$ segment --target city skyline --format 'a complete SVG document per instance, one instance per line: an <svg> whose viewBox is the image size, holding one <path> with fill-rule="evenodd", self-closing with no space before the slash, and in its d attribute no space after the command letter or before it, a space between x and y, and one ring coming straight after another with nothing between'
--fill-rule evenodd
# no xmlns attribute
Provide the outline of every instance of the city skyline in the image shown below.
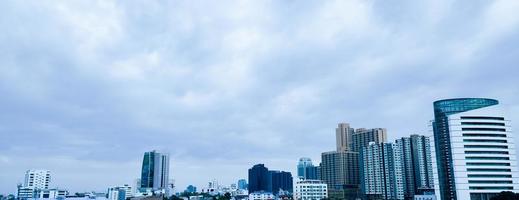
<svg viewBox="0 0 519 200"><path fill-rule="evenodd" d="M296 175L298 158L309 157L315 164L321 162L321 153L336 150L335 129L338 123L350 123L357 127L386 128L388 141L415 134L432 136L433 102L440 99L475 97L498 99L508 110L512 126L519 125L519 70L515 69L519 59L519 15L519 1L474 2L469 6L448 1L420 2L401 2L402 7L393 7L386 2L352 1L308 2L246 2L166 3L96 2L88 5L78 2L61 2L54 4L12 1L0 5L1 48L0 63L0 149L0 194L16 194L16 184L24 182L24 173L31 169L43 169L52 171L51 188L64 187L72 192L105 191L107 187L133 183L141 175L142 153L153 149L170 154L170 177L174 179L178 190L184 190L189 184L201 188L213 178L227 185L247 178L247 169L258 163Z"/></svg>

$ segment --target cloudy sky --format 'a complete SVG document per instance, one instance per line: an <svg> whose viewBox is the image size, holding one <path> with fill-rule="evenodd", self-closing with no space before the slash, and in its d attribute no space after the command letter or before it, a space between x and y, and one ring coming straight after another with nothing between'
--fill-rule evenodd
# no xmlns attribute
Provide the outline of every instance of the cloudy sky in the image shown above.
<svg viewBox="0 0 519 200"><path fill-rule="evenodd" d="M0 7L0 193L15 193L17 183L22 182L26 169L50 169L53 174L52 186L77 191L105 191L107 187L129 183L140 176L140 163L144 151L155 149L169 152L171 156L171 174L182 191L188 183L202 188L210 179L217 179L225 185L247 176L247 169L255 163L265 163L269 168L294 172L297 159L305 155L319 162L321 152L335 149L334 130L338 122L350 122L354 128L387 127L389 140L415 133L430 134L428 124L432 116L432 102L437 99L459 97L488 97L498 99L509 108L512 120L519 122L519 0L494 0L459 1L449 0L420 1L404 0L399 2L362 0L340 1L288 1L281 1L38 1L4 1Z"/></svg>

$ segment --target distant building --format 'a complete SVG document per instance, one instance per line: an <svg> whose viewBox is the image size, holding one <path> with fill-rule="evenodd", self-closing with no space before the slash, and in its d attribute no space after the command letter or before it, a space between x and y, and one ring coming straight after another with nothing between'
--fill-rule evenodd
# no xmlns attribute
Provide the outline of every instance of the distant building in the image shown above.
<svg viewBox="0 0 519 200"><path fill-rule="evenodd" d="M126 184L122 186L113 187L109 188L107 193L108 195L108 199L111 200L124 200L127 198L133 197L132 187L127 184Z"/></svg>
<svg viewBox="0 0 519 200"><path fill-rule="evenodd" d="M49 170L27 170L25 173L24 185L18 185L17 190L17 197L22 200L34 198L39 198L39 195L43 193L40 191L48 190L51 178L51 174Z"/></svg>
<svg viewBox="0 0 519 200"><path fill-rule="evenodd" d="M297 173L298 178L303 179L317 180L319 176L318 175L318 167L314 166L311 159L310 158L302 157L304 158L300 158L297 167Z"/></svg>
<svg viewBox="0 0 519 200"><path fill-rule="evenodd" d="M241 180L238 180L238 189L245 190L248 188L247 180L243 179L239 179Z"/></svg>
<svg viewBox="0 0 519 200"><path fill-rule="evenodd" d="M269 189L268 191L273 193L275 195L279 195L281 191L282 192L287 192L291 194L293 191L293 178L290 172L278 171L269 171L270 177L270 184Z"/></svg>
<svg viewBox="0 0 519 200"><path fill-rule="evenodd" d="M402 154L401 158L405 185L405 195L406 199L412 199L416 195L422 195L426 193L434 192L434 183L431 154L430 141L428 137L419 135L412 135L409 137L404 137L395 141L395 145Z"/></svg>
<svg viewBox="0 0 519 200"><path fill-rule="evenodd" d="M141 182L141 190L151 189L152 190L168 190L169 186L168 182L169 180L169 155L164 153L160 153L156 151L152 151L150 152L145 152L142 165Z"/></svg>
<svg viewBox="0 0 519 200"><path fill-rule="evenodd" d="M65 199L68 194L68 192L67 190L57 189L36 189L35 191L35 195L34 195L36 199Z"/></svg>
<svg viewBox="0 0 519 200"><path fill-rule="evenodd" d="M354 129L350 127L351 126L347 123L339 123L337 128L336 129L336 143L337 151L351 151L352 149L352 136L354 133Z"/></svg>
<svg viewBox="0 0 519 200"><path fill-rule="evenodd" d="M519 177L514 137L510 123L510 118L505 115L505 111L497 100L482 98L460 98L435 101L433 105L434 109L434 120L432 124L434 139L436 163L438 180L439 182L436 193L441 200L488 200L502 191L519 192Z"/></svg>
<svg viewBox="0 0 519 200"><path fill-rule="evenodd" d="M270 181L269 172L268 168L263 165L265 164L257 164L248 170L248 189L249 193L259 192L264 191L262 192L270 191L269 185L271 184Z"/></svg>
<svg viewBox="0 0 519 200"><path fill-rule="evenodd" d="M370 142L380 143L385 142L387 142L387 133L386 129L382 128L377 128L369 129L359 128L361 129L356 129L352 136L352 150L355 152L361 152L363 148L368 146Z"/></svg>
<svg viewBox="0 0 519 200"><path fill-rule="evenodd" d="M294 187L294 199L297 200L319 200L324 199L328 197L328 193L327 184L319 180L299 180L301 181L297 181Z"/></svg>
<svg viewBox="0 0 519 200"><path fill-rule="evenodd" d="M195 186L191 185L187 186L187 187L185 191L186 192L190 193L194 193L197 192L197 188Z"/></svg>
<svg viewBox="0 0 519 200"><path fill-rule="evenodd" d="M426 194L422 195L415 195L413 200L437 200L436 196L433 194Z"/></svg>
<svg viewBox="0 0 519 200"><path fill-rule="evenodd" d="M359 185L359 172L358 153L350 151L333 151L322 153L322 160L320 169L321 173L321 178L327 185L329 191L328 194L331 198L342 199L356 199L358 195Z"/></svg>
<svg viewBox="0 0 519 200"><path fill-rule="evenodd" d="M404 181L402 169L402 163L401 158L402 154L399 148L398 148L391 143L378 143L371 142L368 147L365 147L360 155L360 161L361 165L360 169L361 181L361 192L366 199L381 199L400 200L404 200Z"/></svg>
<svg viewBox="0 0 519 200"><path fill-rule="evenodd" d="M266 192L254 192L249 194L249 200L274 200L275 198L275 197L272 193Z"/></svg>
<svg viewBox="0 0 519 200"><path fill-rule="evenodd" d="M48 189L51 177L50 171L48 170L27 170L25 174L25 178L24 185L22 186L35 189Z"/></svg>

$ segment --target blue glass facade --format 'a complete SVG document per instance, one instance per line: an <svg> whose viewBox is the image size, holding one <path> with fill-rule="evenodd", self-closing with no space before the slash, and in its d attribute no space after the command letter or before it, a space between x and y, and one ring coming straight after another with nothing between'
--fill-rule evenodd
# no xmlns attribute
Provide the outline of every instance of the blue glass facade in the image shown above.
<svg viewBox="0 0 519 200"><path fill-rule="evenodd" d="M243 190L247 189L248 185L246 180L244 179L239 179L237 185L238 185L238 189L242 189Z"/></svg>
<svg viewBox="0 0 519 200"><path fill-rule="evenodd" d="M271 192L276 195L281 191L279 190L287 191L291 193L292 193L293 189L293 181L292 176L290 172L278 171L270 171L271 179L271 187L270 185L271 190L268 192Z"/></svg>
<svg viewBox="0 0 519 200"><path fill-rule="evenodd" d="M264 191L269 191L270 180L268 167L267 169L264 165L265 164L257 164L248 170L248 180L249 184L248 185L248 189L249 193Z"/></svg>
<svg viewBox="0 0 519 200"><path fill-rule="evenodd" d="M155 165L155 152L145 152L143 160L141 175L141 188L153 188L153 181Z"/></svg>
<svg viewBox="0 0 519 200"><path fill-rule="evenodd" d="M439 182L441 197L444 200L452 200L457 199L456 194L456 190L454 176L453 161L452 156L449 126L448 116L454 114L490 106L497 105L498 101L493 99L477 98L460 98L456 99L447 99L433 102L434 112L434 120L432 125L433 127L438 173Z"/></svg>

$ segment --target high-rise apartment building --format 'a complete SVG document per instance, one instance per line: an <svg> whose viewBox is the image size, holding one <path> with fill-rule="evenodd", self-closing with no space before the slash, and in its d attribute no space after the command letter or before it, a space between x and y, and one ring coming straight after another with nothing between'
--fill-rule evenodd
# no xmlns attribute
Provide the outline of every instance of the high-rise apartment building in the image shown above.
<svg viewBox="0 0 519 200"><path fill-rule="evenodd" d="M277 171L273 170L271 171L266 167L262 164L257 164L248 170L248 180L249 178L248 189L249 193L260 192L267 192L272 193L277 196L281 191L285 192L292 193L293 189L293 180L291 172Z"/></svg>
<svg viewBox="0 0 519 200"><path fill-rule="evenodd" d="M143 160L141 178L141 187L140 185L141 190L164 190L165 193L168 189L169 175L169 155L164 153L160 153L156 151L152 151L150 152L145 152Z"/></svg>
<svg viewBox="0 0 519 200"><path fill-rule="evenodd" d="M403 177L401 154L401 150L391 143L376 143L372 142L368 146L364 148L360 155L360 159L361 191L365 199L404 200L404 187L405 181Z"/></svg>
<svg viewBox="0 0 519 200"><path fill-rule="evenodd" d="M519 176L516 157L515 144L511 130L510 119L504 114L504 110L497 100L481 98L460 98L441 100L434 102L434 120L432 124L434 134L435 156L439 186L436 193L442 200L487 200L502 191L519 192Z"/></svg>
<svg viewBox="0 0 519 200"><path fill-rule="evenodd" d="M404 137L395 141L395 145L400 151L402 153L401 157L405 187L405 195L406 199L413 199L416 194L429 194L434 192L434 183L432 163L430 144L430 141L428 137L420 135L412 135L409 137Z"/></svg>
<svg viewBox="0 0 519 200"><path fill-rule="evenodd" d="M354 129L350 127L351 126L347 123L339 123L337 128L336 129L336 143L337 151L346 151L351 150L352 144L352 136L354 132Z"/></svg>
<svg viewBox="0 0 519 200"><path fill-rule="evenodd" d="M321 172L321 178L328 186L329 194L330 198L341 199L356 199L357 197L359 186L359 176L358 153L350 151L332 151L322 153Z"/></svg>
<svg viewBox="0 0 519 200"><path fill-rule="evenodd" d="M257 164L248 170L248 189L249 193L260 192L266 192L270 191L269 185L270 185L269 175L269 171L267 167L264 166L264 164Z"/></svg>
<svg viewBox="0 0 519 200"><path fill-rule="evenodd" d="M320 176L320 180L322 180L327 184L329 192L328 195L330 199L357 199L359 195L360 182L359 181L359 152L371 142L379 143L386 142L387 138L386 133L386 129L381 128L369 129L354 129L347 123L339 123L336 129L336 151L326 152L322 153L322 161L317 170Z"/></svg>
<svg viewBox="0 0 519 200"><path fill-rule="evenodd" d="M318 167L313 165L312 160L309 158L307 158L303 157L305 158L300 158L297 167L297 172L298 178L303 179L317 180L318 178Z"/></svg>
<svg viewBox="0 0 519 200"><path fill-rule="evenodd" d="M269 192L271 192L275 195L278 195L281 191L291 193L293 192L293 178L290 172L278 171L269 171L270 177L270 183L271 183Z"/></svg>
<svg viewBox="0 0 519 200"><path fill-rule="evenodd" d="M359 128L361 129L356 129L354 133L352 135L352 145L351 150L357 152L361 152L363 148L368 146L370 142L380 143L387 142L387 132L385 128L379 128L369 129Z"/></svg>
<svg viewBox="0 0 519 200"><path fill-rule="evenodd" d="M48 189L51 177L50 171L48 170L27 170L25 174L24 187L27 187L33 189Z"/></svg>

